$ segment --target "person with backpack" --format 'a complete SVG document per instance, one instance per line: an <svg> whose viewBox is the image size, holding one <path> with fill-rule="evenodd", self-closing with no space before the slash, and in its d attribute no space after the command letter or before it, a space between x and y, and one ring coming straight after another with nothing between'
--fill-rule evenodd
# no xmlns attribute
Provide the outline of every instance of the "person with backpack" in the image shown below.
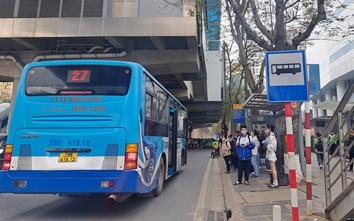
<svg viewBox="0 0 354 221"><path fill-rule="evenodd" d="M228 135L226 139L226 137L223 137L222 141L221 152L222 150L222 155L225 161L226 166L226 170L225 174L229 174L231 172L230 169L230 165L231 147L230 140L232 139L232 135Z"/></svg>
<svg viewBox="0 0 354 221"><path fill-rule="evenodd" d="M232 184L234 185L238 185L242 183L243 174L244 172L245 178L244 184L249 186L249 177L251 166L252 149L254 149L255 145L253 142L251 137L247 133L247 129L246 125L242 125L241 128L241 136L238 137L236 143L236 150L238 158L238 180Z"/></svg>
<svg viewBox="0 0 354 221"><path fill-rule="evenodd" d="M322 136L321 138L322 134L318 132L317 132L313 142L314 148L314 152L316 153L317 159L318 164L321 170L323 167L323 145Z"/></svg>

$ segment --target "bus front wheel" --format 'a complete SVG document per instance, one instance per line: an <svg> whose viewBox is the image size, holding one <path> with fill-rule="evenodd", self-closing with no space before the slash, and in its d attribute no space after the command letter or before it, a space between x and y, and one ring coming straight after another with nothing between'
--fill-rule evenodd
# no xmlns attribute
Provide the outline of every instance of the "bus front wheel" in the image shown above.
<svg viewBox="0 0 354 221"><path fill-rule="evenodd" d="M163 161L161 157L159 168L158 171L158 182L157 186L154 191L154 196L157 197L162 193L165 177L165 166Z"/></svg>

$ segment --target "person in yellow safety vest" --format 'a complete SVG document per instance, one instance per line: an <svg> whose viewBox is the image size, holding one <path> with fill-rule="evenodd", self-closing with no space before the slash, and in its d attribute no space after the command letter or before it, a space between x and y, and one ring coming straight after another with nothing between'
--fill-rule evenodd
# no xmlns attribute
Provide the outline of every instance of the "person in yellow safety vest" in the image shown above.
<svg viewBox="0 0 354 221"><path fill-rule="evenodd" d="M215 150L218 149L219 145L220 144L216 141L215 140L212 144L212 146Z"/></svg>
<svg viewBox="0 0 354 221"><path fill-rule="evenodd" d="M335 138L336 134L335 136L334 131L331 131L329 135L328 136L328 145L332 143L332 145L330 147L329 151L329 155L332 155L335 151L337 147L337 138ZM333 140L333 144L332 142ZM337 153L338 155L338 152Z"/></svg>
<svg viewBox="0 0 354 221"><path fill-rule="evenodd" d="M219 142L218 141L214 141L212 144L213 152L215 152L217 157L220 156L219 146Z"/></svg>

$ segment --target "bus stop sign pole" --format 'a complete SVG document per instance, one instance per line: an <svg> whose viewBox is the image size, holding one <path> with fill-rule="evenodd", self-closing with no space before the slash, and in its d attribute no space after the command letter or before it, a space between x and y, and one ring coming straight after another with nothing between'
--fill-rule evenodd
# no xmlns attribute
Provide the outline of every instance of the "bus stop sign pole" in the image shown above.
<svg viewBox="0 0 354 221"><path fill-rule="evenodd" d="M289 171L290 184L291 196L292 216L292 220L295 221L299 221L299 214L298 205L297 192L296 171L295 163L294 144L293 127L292 120L292 116L291 103L289 102L285 102L285 107L286 129L286 134L288 149Z"/></svg>

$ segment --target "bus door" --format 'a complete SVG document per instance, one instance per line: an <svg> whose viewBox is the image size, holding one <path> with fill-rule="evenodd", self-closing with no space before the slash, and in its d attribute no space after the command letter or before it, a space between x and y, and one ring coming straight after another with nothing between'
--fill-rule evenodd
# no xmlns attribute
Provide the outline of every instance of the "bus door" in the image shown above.
<svg viewBox="0 0 354 221"><path fill-rule="evenodd" d="M168 159L168 175L172 175L176 172L177 154L177 110L171 109L170 108L169 125L169 140Z"/></svg>
<svg viewBox="0 0 354 221"><path fill-rule="evenodd" d="M185 118L183 120L183 129L185 137L185 143L186 141L184 149L182 151L182 160L181 164L182 166L187 165L187 143L189 139L189 135L188 137L189 132L188 127L189 129L188 120L189 119Z"/></svg>

